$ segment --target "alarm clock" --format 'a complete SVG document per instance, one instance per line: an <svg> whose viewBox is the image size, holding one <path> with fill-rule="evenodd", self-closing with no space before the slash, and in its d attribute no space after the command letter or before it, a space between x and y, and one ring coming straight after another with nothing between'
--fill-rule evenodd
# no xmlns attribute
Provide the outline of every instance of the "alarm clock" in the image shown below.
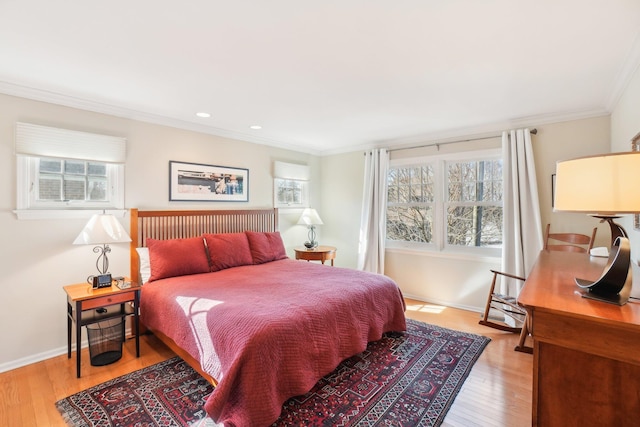
<svg viewBox="0 0 640 427"><path fill-rule="evenodd" d="M112 283L112 277L110 273L106 274L105 274L94 276L93 275L92 284L93 289L98 289L107 287L111 287Z"/></svg>

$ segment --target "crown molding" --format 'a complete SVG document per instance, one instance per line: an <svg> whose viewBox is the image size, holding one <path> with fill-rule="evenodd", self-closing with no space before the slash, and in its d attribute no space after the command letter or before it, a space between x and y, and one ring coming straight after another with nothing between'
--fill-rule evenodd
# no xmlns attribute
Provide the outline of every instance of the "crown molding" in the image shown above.
<svg viewBox="0 0 640 427"><path fill-rule="evenodd" d="M268 146L309 154L320 157L368 150L374 148L406 148L416 144L443 142L464 138L478 138L501 132L506 129L522 127L532 127L553 123L597 117L610 114L610 109L598 108L583 110L550 113L510 119L490 124L423 134L402 138L367 142L359 145L327 150L313 149L299 146L294 142L285 142L243 133L231 131L128 109L75 97L0 81L0 93L114 116L122 118L155 124ZM640 63L640 36L634 46L635 65L628 59L625 72L620 74L626 81L616 86L619 93L615 97L616 103Z"/></svg>
<svg viewBox="0 0 640 427"><path fill-rule="evenodd" d="M614 81L614 82L610 91L610 95L606 103L606 107L609 112L613 112L624 92L640 66L640 31L636 37L628 54Z"/></svg>
<svg viewBox="0 0 640 427"><path fill-rule="evenodd" d="M322 156L342 154L357 151L364 151L375 148L400 149L410 148L415 145L438 143L444 143L469 139L492 137L500 137L502 131L515 128L532 128L543 125L606 116L611 113L603 108L594 108L594 109L560 112L522 117L484 125L417 135L404 138L376 141L345 149L326 150L321 152Z"/></svg>
<svg viewBox="0 0 640 427"><path fill-rule="evenodd" d="M0 93L13 96L94 112L137 121L161 125L206 134L263 145L320 156L321 151L297 145L295 141L286 142L239 132L230 131L223 129L171 118L107 104L49 91L14 84L8 82L0 81Z"/></svg>

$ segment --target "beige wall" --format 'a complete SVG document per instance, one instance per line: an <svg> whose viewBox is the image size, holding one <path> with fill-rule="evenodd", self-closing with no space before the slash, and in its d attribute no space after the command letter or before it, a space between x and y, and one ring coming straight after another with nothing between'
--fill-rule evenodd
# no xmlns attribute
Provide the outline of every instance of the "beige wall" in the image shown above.
<svg viewBox="0 0 640 427"><path fill-rule="evenodd" d="M630 151L630 140L640 131L640 68L638 68L625 90L623 95L618 102L611 116L611 152ZM640 258L640 232L633 229L633 224L632 215L625 215L617 221L627 230L630 240L632 261L637 262ZM639 288L638 283L633 288Z"/></svg>
<svg viewBox="0 0 640 427"><path fill-rule="evenodd" d="M548 223L552 224L552 230L560 232L570 232L575 231L589 234L594 227L598 227L595 246L609 246L610 240L610 233L608 225L602 224L588 215L577 213L553 212L551 205L551 177L555 172L556 162L573 158L610 152L610 120L609 115L595 118L545 125L538 128L538 133L533 140L533 145L541 209L541 217L543 229Z"/></svg>
<svg viewBox="0 0 640 427"><path fill-rule="evenodd" d="M311 202L320 209L320 159L311 155L95 113L0 94L0 177L2 189L0 193L0 261L2 268L0 310L0 371L66 352L66 301L62 286L83 281L95 268L95 255L90 248L71 244L88 219L18 220L12 211L16 208L14 137L15 122L20 121L91 132L127 137L127 148L125 202L127 208L133 207L159 209L166 208L223 208L268 207L273 205L272 163L276 160L310 164L312 173ZM168 201L168 160L173 160L249 168L249 203L200 203ZM281 229L289 254L293 254L292 248L306 239L306 228L296 225L300 210L282 210L281 215ZM126 244L113 246L110 258L112 274L129 274L128 248ZM128 216L121 222L128 229Z"/></svg>

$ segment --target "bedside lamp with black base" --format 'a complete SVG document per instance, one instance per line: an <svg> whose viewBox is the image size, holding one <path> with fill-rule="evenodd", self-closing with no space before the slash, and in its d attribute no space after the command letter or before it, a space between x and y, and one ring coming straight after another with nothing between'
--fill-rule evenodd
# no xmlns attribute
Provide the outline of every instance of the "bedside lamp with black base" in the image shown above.
<svg viewBox="0 0 640 427"><path fill-rule="evenodd" d="M628 301L632 283L632 268L630 254L630 245L628 235L622 226L613 221L622 214L634 214L640 212L640 193L637 188L640 181L640 152L621 152L557 162L554 211L579 212L586 213L609 223L611 230L611 248L608 260L601 277L593 282L576 278L576 284L585 291L583 297L619 305L623 305Z"/></svg>

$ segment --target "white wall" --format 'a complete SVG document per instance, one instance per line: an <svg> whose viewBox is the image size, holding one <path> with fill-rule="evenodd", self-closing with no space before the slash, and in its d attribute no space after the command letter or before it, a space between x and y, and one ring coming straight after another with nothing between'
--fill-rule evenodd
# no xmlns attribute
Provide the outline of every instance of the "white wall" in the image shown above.
<svg viewBox="0 0 640 427"><path fill-rule="evenodd" d="M364 169L364 151L350 153L323 157L321 163L322 184L321 189L322 211L319 211L325 225L319 227L319 243L338 247L336 260L334 265L356 269L359 237L359 229L362 204Z"/></svg>
<svg viewBox="0 0 640 427"><path fill-rule="evenodd" d="M311 155L95 113L0 94L0 234L2 241L0 248L1 277L0 320L0 371L66 352L66 298L62 285L83 282L95 267L95 255L89 247L71 244L88 219L60 220L18 220L12 211L16 208L16 164L14 152L14 128L17 121L125 137L127 141L125 203L127 208L163 209L167 208L224 209L273 206L272 163L277 160L310 165L312 172L311 203L320 209L320 159ZM201 203L168 201L168 160L172 160L249 168L249 203ZM296 225L300 210L281 210L280 226L289 255L293 256L292 248L302 243L306 237L306 228ZM111 273L129 275L128 245L113 244L110 259ZM128 216L121 221L128 231Z"/></svg>

